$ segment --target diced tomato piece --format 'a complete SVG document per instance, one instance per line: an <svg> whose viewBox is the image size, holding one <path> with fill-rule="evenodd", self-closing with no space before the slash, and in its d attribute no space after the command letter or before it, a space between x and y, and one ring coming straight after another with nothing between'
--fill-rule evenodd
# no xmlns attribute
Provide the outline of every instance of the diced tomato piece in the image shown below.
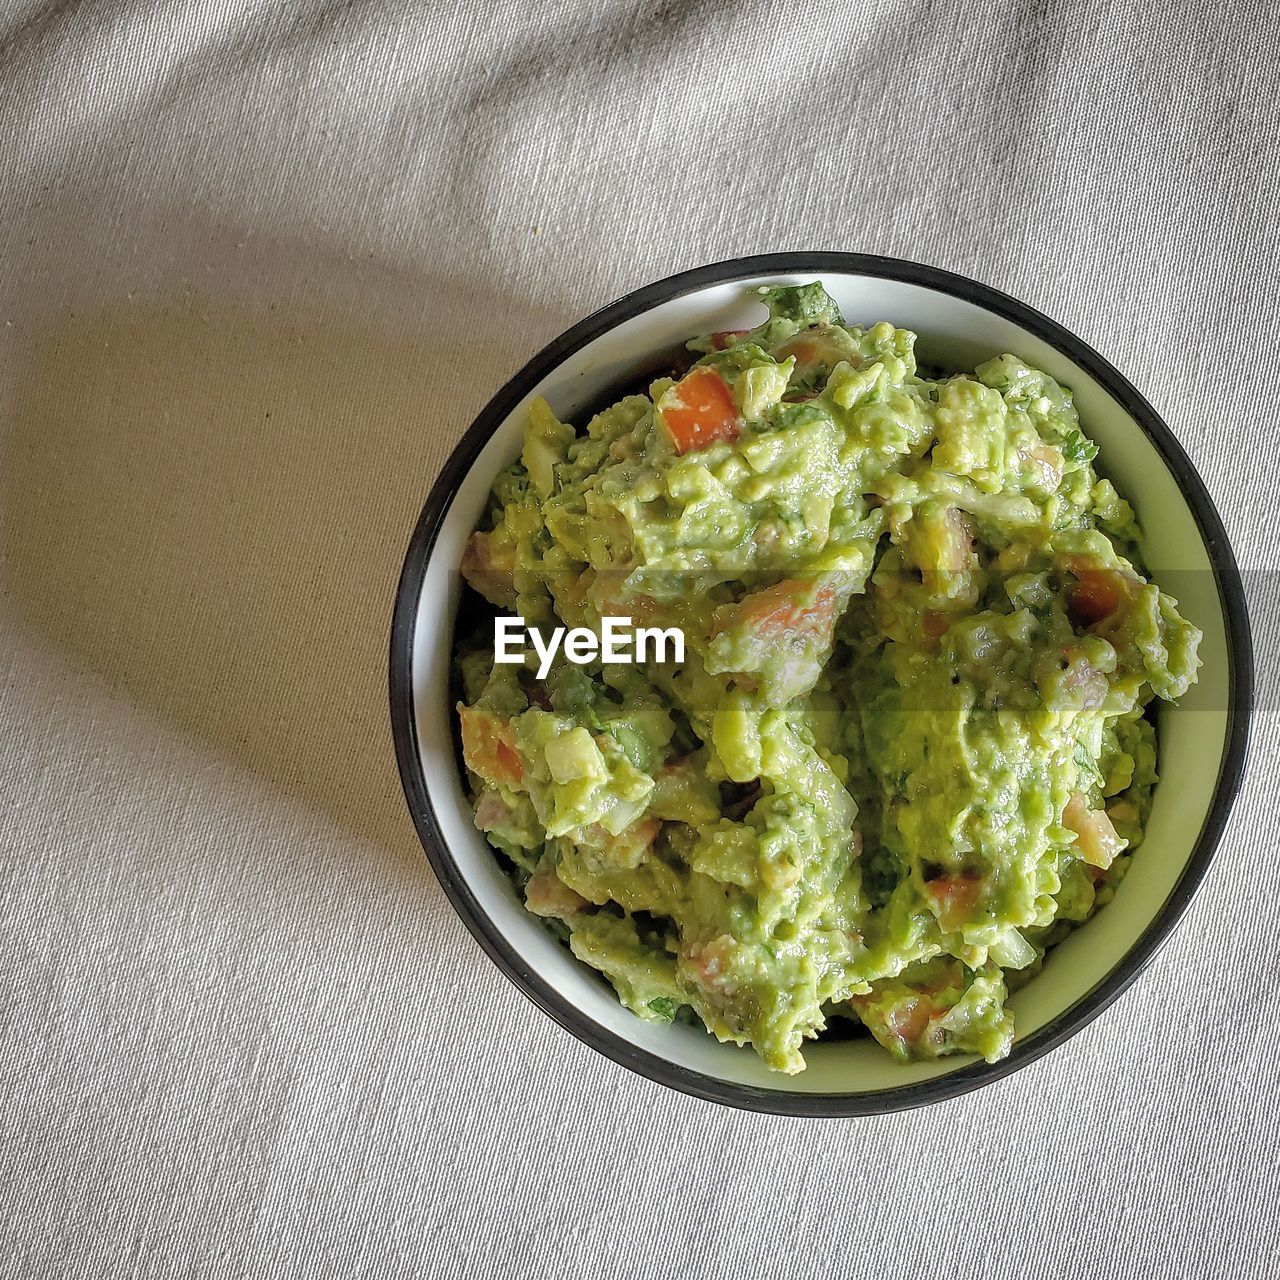
<svg viewBox="0 0 1280 1280"><path fill-rule="evenodd" d="M760 638L777 641L818 638L828 642L833 634L836 617L836 588L829 582L820 583L815 589L812 583L796 579L787 579L748 595L718 623L717 632L741 625Z"/></svg>
<svg viewBox="0 0 1280 1280"><path fill-rule="evenodd" d="M499 768L512 782L519 782L523 777L523 764L518 752L513 743L509 743L505 740L499 740L497 747L497 760Z"/></svg>
<svg viewBox="0 0 1280 1280"><path fill-rule="evenodd" d="M971 920L977 903L985 886L985 879L972 873L939 877L926 882L924 888L934 903L939 923L944 930L951 931L958 930Z"/></svg>
<svg viewBox="0 0 1280 1280"><path fill-rule="evenodd" d="M646 848L651 847L660 831L662 823L658 818L645 818L639 820L624 831L623 835Z"/></svg>
<svg viewBox="0 0 1280 1280"><path fill-rule="evenodd" d="M1041 487L1050 492L1055 491L1061 482L1064 465L1063 456L1059 450L1043 441L1039 441L1034 446L1022 446L1016 451L1019 461L1034 472Z"/></svg>
<svg viewBox="0 0 1280 1280"><path fill-rule="evenodd" d="M480 594L491 603L500 607L511 607L516 604L517 596L514 581L515 558L513 550L505 554L495 551L493 534L475 531L468 540L461 560L460 569L465 580Z"/></svg>
<svg viewBox="0 0 1280 1280"><path fill-rule="evenodd" d="M937 643L948 631L952 623L952 616L935 610L925 610L921 616L921 628L924 636L929 643Z"/></svg>
<svg viewBox="0 0 1280 1280"><path fill-rule="evenodd" d="M797 370L807 374L816 369L830 369L843 360L860 367L862 363L852 340L841 330L825 324L803 330L774 349L775 358L781 361L791 357L795 358Z"/></svg>
<svg viewBox="0 0 1280 1280"><path fill-rule="evenodd" d="M724 993L732 987L731 971L739 943L730 935L724 934L703 944L695 945L687 954L685 962L693 981L706 991Z"/></svg>
<svg viewBox="0 0 1280 1280"><path fill-rule="evenodd" d="M593 824L590 830L595 839L607 849L620 850L624 849L644 851L651 847L662 825L661 820L652 817L639 819L615 835L610 833L601 824Z"/></svg>
<svg viewBox="0 0 1280 1280"><path fill-rule="evenodd" d="M1093 626L1113 616L1130 597L1131 588L1137 580L1119 569L1098 565L1088 556L1072 556L1065 561L1066 567L1077 579L1076 585L1067 592L1069 610L1078 625Z"/></svg>
<svg viewBox="0 0 1280 1280"><path fill-rule="evenodd" d="M565 918L578 913L588 904L587 900L561 881L553 868L542 866L531 876L525 887L525 904L531 912L542 917L552 917Z"/></svg>
<svg viewBox="0 0 1280 1280"><path fill-rule="evenodd" d="M480 831L489 831L507 819L511 812L507 804L496 791L485 790L476 805L474 823Z"/></svg>
<svg viewBox="0 0 1280 1280"><path fill-rule="evenodd" d="M458 711L460 719L463 754L467 766L487 781L515 786L522 781L524 774L523 764L515 743L514 731L510 723L502 721L484 710L459 704Z"/></svg>
<svg viewBox="0 0 1280 1280"><path fill-rule="evenodd" d="M735 441L739 434L739 419L732 392L719 373L710 367L701 366L692 370L662 399L661 418L678 454L704 449L717 440Z"/></svg>
<svg viewBox="0 0 1280 1280"><path fill-rule="evenodd" d="M1072 795L1064 808L1062 820L1064 826L1076 833L1077 839L1076 846L1084 862L1106 871L1118 854L1123 851L1127 843L1116 831L1108 814L1103 810L1091 811L1084 796L1078 793Z"/></svg>
<svg viewBox="0 0 1280 1280"><path fill-rule="evenodd" d="M807 336L799 336L778 349L778 357L784 361L788 356L794 356L799 365L818 363L827 355L827 344L815 338Z"/></svg>
<svg viewBox="0 0 1280 1280"><path fill-rule="evenodd" d="M629 865L637 865L652 847L662 827L662 822L655 818L643 818L634 823L616 837L616 852L621 853L623 861Z"/></svg>
<svg viewBox="0 0 1280 1280"><path fill-rule="evenodd" d="M651 817L639 819L616 834L611 833L599 823L591 824L584 833L584 842L599 852L599 856L615 867L633 869L643 862L657 837L662 825L661 820Z"/></svg>
<svg viewBox="0 0 1280 1280"><path fill-rule="evenodd" d="M724 350L736 339L745 335L749 330L743 329L739 330L733 330L717 331L711 335L711 345L716 350Z"/></svg>
<svg viewBox="0 0 1280 1280"><path fill-rule="evenodd" d="M934 1004L926 995L908 999L888 1012L885 1021L889 1030L907 1045L914 1045L920 1041L934 1013Z"/></svg>
<svg viewBox="0 0 1280 1280"><path fill-rule="evenodd" d="M934 1020L945 1011L933 997L933 992L925 992L915 995L905 995L877 1008L878 994L873 992L855 997L851 1001L875 1036L888 1047L896 1047L909 1055L911 1050L923 1047L927 1040L935 1042L942 1032L933 1026Z"/></svg>
<svg viewBox="0 0 1280 1280"><path fill-rule="evenodd" d="M1115 613L1121 602L1122 594L1115 575L1103 570L1085 570L1068 596L1071 612L1086 625L1094 625Z"/></svg>

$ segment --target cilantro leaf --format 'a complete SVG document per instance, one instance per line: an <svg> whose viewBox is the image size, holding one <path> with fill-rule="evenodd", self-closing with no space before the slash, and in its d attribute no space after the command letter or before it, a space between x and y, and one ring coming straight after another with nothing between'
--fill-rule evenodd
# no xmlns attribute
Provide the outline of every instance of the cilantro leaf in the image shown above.
<svg viewBox="0 0 1280 1280"><path fill-rule="evenodd" d="M1087 775L1099 787L1103 786L1104 780L1097 762L1092 758L1084 744L1077 742L1074 753L1074 758L1082 773Z"/></svg>
<svg viewBox="0 0 1280 1280"><path fill-rule="evenodd" d="M782 402L770 412L769 423L774 429L783 430L808 423L826 420L829 415L821 408L814 404L804 402L798 403Z"/></svg>
<svg viewBox="0 0 1280 1280"><path fill-rule="evenodd" d="M768 307L772 318L795 321L802 327L821 323L839 325L843 323L837 304L827 293L820 282L814 281L808 284L797 286L783 286L761 289L761 296Z"/></svg>
<svg viewBox="0 0 1280 1280"><path fill-rule="evenodd" d="M1088 439L1078 430L1073 429L1065 434L1061 447L1064 458L1073 462L1091 462L1098 454L1098 446Z"/></svg>

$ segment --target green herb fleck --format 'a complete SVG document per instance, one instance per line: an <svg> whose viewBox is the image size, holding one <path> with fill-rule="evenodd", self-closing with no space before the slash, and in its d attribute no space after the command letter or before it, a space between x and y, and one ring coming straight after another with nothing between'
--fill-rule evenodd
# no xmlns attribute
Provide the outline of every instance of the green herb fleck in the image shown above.
<svg viewBox="0 0 1280 1280"><path fill-rule="evenodd" d="M1078 430L1071 430L1066 435L1062 443L1061 447L1064 458L1072 462L1082 462L1091 461L1098 455L1098 446L1088 439Z"/></svg>

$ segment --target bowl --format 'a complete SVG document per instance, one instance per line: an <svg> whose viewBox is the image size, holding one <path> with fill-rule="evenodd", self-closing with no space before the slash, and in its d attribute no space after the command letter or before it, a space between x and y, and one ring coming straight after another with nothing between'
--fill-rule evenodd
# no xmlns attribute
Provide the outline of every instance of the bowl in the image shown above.
<svg viewBox="0 0 1280 1280"><path fill-rule="evenodd" d="M454 450L429 494L410 542L395 602L390 651L391 718L399 768L410 811L427 856L451 903L482 947L523 993L575 1036L634 1072L697 1097L748 1109L811 1116L847 1116L885 1112L945 1099L1007 1076L1059 1046L1105 1009L1132 983L1180 918L1209 866L1242 779L1252 703L1252 659L1248 620L1238 570L1213 502L1176 438L1139 392L1088 344L1022 302L966 278L910 262L856 254L822 252L766 255L704 266L643 287L578 323L531 359L491 400ZM1006 350L1045 370L1073 390L1083 425L1101 448L1098 464L1136 508L1152 573L1203 631L1201 680L1178 706L1160 706L1160 774L1145 842L1111 903L1048 955L1043 971L1010 999L1018 1031L1009 1057L993 1064L965 1056L901 1066L870 1038L807 1044L805 1072L786 1077L767 1070L751 1050L720 1043L699 1026L649 1024L626 1011L602 977L580 963L523 905L494 852L474 826L462 776L449 690L453 625L461 588L459 560L497 472L519 453L524 414L533 396L544 396L560 418L580 422L583 409L609 402L612 392L658 369L677 346L695 333L751 327L763 314L751 288L820 279L849 322L889 321L916 332L921 363L966 368Z"/></svg>

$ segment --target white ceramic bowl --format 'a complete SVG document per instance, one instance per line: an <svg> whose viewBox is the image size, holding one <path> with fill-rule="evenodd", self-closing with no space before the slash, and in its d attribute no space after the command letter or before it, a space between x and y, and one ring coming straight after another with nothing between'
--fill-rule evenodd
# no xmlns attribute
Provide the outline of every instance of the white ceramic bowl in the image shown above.
<svg viewBox="0 0 1280 1280"><path fill-rule="evenodd" d="M450 900L480 943L519 988L574 1035L636 1072L704 1098L748 1108L809 1115L852 1115L896 1109L951 1096L1006 1075L1060 1044L1114 1000L1135 977L1182 914L1214 851L1244 770L1252 696L1252 660L1247 615L1237 569L1212 501L1176 439L1136 389L1086 344L1031 308L968 279L916 264L852 254L804 253L742 259L690 271L638 290L576 325L530 361L481 413L440 474L412 538L396 600L390 663L391 714L399 765L409 806L426 852ZM577 961L521 903L503 868L472 822L457 750L449 688L461 553L498 471L519 453L525 411L533 396L543 395L561 418L579 421L582 409L661 363L663 355L698 332L752 327L764 313L752 287L820 279L849 321L866 325L884 319L916 332L921 362L968 369L989 356L1010 351L1072 388L1085 430L1101 447L1098 466L1133 503L1145 532L1149 567L1204 632L1202 680L1178 707L1160 707L1160 773L1146 839L1113 902L1050 954L1042 973L1011 999L1018 1033L1010 1056L996 1065L961 1057L903 1067L870 1040L809 1044L806 1071L790 1078L766 1071L752 1051L721 1044L698 1026L647 1024L626 1011L603 979Z"/></svg>

